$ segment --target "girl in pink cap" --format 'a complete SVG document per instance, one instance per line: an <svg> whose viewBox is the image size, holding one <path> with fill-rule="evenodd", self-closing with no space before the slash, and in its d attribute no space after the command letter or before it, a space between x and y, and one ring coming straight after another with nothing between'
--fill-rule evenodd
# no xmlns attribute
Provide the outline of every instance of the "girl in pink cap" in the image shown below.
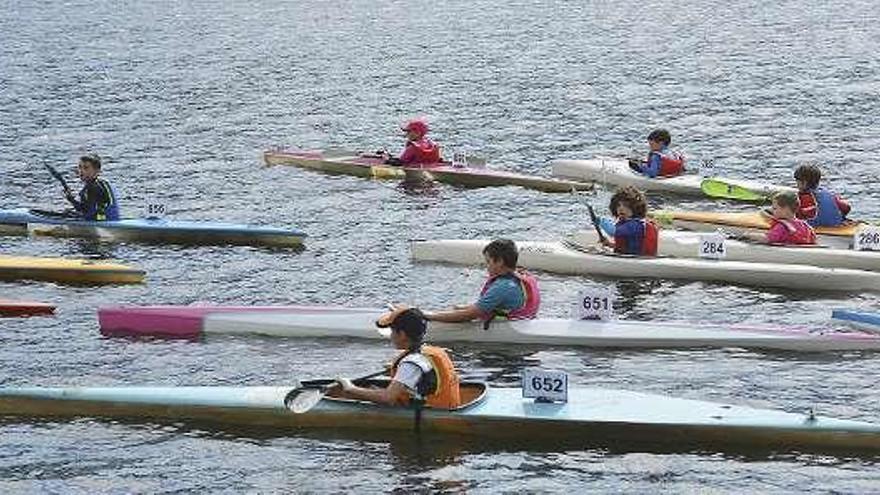
<svg viewBox="0 0 880 495"><path fill-rule="evenodd" d="M385 162L391 165L401 166L431 164L441 163L440 147L425 136L429 131L429 127L426 121L422 119L415 119L406 123L400 130L405 131L406 142L405 147L398 158L386 157Z"/></svg>

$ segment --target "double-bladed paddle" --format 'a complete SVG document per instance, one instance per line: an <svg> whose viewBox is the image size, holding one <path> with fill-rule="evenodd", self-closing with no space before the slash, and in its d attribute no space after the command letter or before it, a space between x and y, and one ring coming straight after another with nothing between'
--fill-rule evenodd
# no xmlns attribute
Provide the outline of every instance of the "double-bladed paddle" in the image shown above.
<svg viewBox="0 0 880 495"><path fill-rule="evenodd" d="M316 387L301 386L289 392L285 401L286 407L295 414L299 414L306 413L321 401L330 390L338 384L335 381L329 384ZM353 382L357 382L380 376L388 372L384 369L353 380Z"/></svg>
<svg viewBox="0 0 880 495"><path fill-rule="evenodd" d="M72 195L72 192L70 188L62 174L58 172L55 168L45 162L44 164L45 167L54 178L60 183L67 194Z"/></svg>
<svg viewBox="0 0 880 495"><path fill-rule="evenodd" d="M599 220L591 204L586 204L591 220L596 230L600 240L603 244L607 244L607 239L604 234L601 228Z"/></svg>

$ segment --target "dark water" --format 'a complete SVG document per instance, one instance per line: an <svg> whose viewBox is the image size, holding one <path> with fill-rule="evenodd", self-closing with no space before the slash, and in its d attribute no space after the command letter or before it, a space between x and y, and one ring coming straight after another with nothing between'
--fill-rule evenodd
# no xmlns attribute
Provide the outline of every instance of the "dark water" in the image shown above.
<svg viewBox="0 0 880 495"><path fill-rule="evenodd" d="M161 197L179 217L297 226L311 234L304 252L237 247L107 246L73 240L0 238L2 253L111 258L145 267L150 278L144 286L85 288L26 282L0 284L0 297L53 301L61 307L56 318L0 321L0 384L273 384L304 376L358 375L386 360L391 351L380 343L222 337L199 343L105 339L98 335L94 309L107 303L313 303L369 306L403 300L431 307L470 301L484 275L480 269L410 263L407 239L508 236L517 239L551 239L586 225L581 200L509 188L466 191L442 186L413 193L394 184L261 166L260 152L271 145L396 147L400 122L413 115L428 115L437 140L452 148L467 149L519 171L546 172L548 159L640 150L649 129L666 125L689 156L715 160L715 172L786 182L797 162L821 162L828 184L853 200L858 217L880 216L874 163L880 139L880 60L880 18L874 2L572 2L445 2L340 1L191 3L111 2L2 3L0 13L0 206L51 206L62 200L41 162L72 167L83 149L99 151L129 213L137 215L146 197ZM809 455L626 452L598 447L577 450L527 443L515 447L452 439L424 445L410 440L328 434L282 435L174 424L134 425L84 420L69 422L0 422L0 490L7 492L363 492L431 490L482 492L612 491L617 492L879 492L878 460ZM500 385L513 385L524 366L536 364L570 370L573 382L704 399L878 421L880 358L870 354L801 355L730 350L631 352L460 346L454 356L461 366ZM877 307L876 295L824 296L696 283L626 282L542 275L545 315L567 315L575 294L584 286L613 285L622 295L620 318L827 324L831 307ZM698 201L652 198L655 206L713 207Z"/></svg>

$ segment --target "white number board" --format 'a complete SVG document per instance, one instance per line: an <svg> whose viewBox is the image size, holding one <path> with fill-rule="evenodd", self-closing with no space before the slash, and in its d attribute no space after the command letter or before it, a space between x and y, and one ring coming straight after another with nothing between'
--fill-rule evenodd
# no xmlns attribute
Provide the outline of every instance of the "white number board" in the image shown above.
<svg viewBox="0 0 880 495"><path fill-rule="evenodd" d="M723 259L726 257L727 247L725 243L725 237L719 233L711 233L707 234L701 234L699 237L698 258L717 259Z"/></svg>
<svg viewBox="0 0 880 495"><path fill-rule="evenodd" d="M168 211L166 205L158 201L152 200L147 200L144 206L144 210L143 215L146 218L162 218L166 215Z"/></svg>
<svg viewBox="0 0 880 495"><path fill-rule="evenodd" d="M522 380L522 390L524 398L534 398L540 401L567 402L568 381L568 377L567 373L559 371L554 371L532 368L528 368L523 371Z"/></svg>
<svg viewBox="0 0 880 495"><path fill-rule="evenodd" d="M457 152L453 152L452 157L452 166L458 168L464 168L468 167L468 162L466 153L458 151Z"/></svg>
<svg viewBox="0 0 880 495"><path fill-rule="evenodd" d="M580 291L574 309L574 318L583 320L588 319L592 320L596 319L607 320L613 318L613 303L615 299L614 292L608 288L591 288Z"/></svg>
<svg viewBox="0 0 880 495"><path fill-rule="evenodd" d="M854 250L861 251L880 251L880 226L863 226L858 229L854 235L853 244Z"/></svg>

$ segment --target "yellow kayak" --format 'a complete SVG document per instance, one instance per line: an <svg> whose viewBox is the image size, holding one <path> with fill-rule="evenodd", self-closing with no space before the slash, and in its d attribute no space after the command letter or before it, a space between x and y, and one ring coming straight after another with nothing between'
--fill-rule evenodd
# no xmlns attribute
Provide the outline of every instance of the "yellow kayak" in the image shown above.
<svg viewBox="0 0 880 495"><path fill-rule="evenodd" d="M79 259L48 258L0 255L0 280L15 280L26 279L78 284L140 283L144 280L145 271L120 264L101 262Z"/></svg>
<svg viewBox="0 0 880 495"><path fill-rule="evenodd" d="M661 224L693 230L713 230L720 227L730 227L742 229L765 230L770 229L770 217L761 211L739 212L717 212L657 210L649 215ZM859 222L850 221L839 226L829 227L818 227L814 229L818 235L852 238L858 228L865 224Z"/></svg>

